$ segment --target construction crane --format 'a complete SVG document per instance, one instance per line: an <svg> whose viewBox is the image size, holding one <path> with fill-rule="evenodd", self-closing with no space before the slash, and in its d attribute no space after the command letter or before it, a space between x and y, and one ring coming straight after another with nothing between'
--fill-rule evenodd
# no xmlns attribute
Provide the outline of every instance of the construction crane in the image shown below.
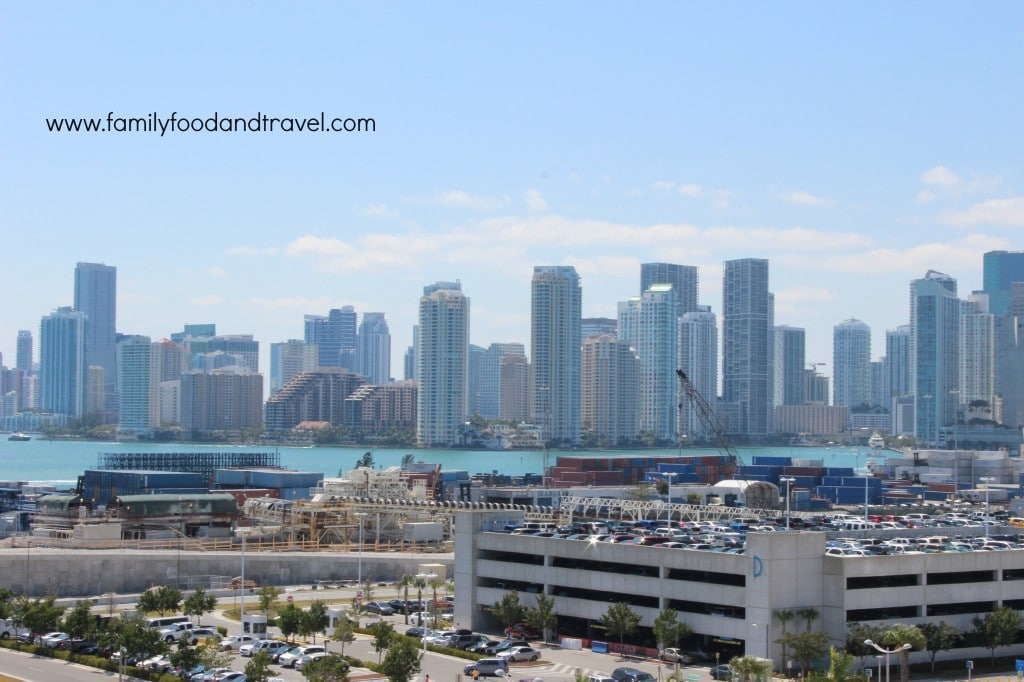
<svg viewBox="0 0 1024 682"><path fill-rule="evenodd" d="M676 371L683 391L693 405L699 419L705 430L711 434L718 449L729 457L734 467L744 464L741 457L726 435L721 423L707 402L696 389L684 371L678 368ZM683 407L683 403L679 402L679 410L681 414Z"/></svg>

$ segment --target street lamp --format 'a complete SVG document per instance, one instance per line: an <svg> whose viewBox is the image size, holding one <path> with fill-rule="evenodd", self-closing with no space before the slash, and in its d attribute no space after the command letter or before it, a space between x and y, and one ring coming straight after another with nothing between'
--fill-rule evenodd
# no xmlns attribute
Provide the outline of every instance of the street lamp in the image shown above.
<svg viewBox="0 0 1024 682"><path fill-rule="evenodd" d="M244 634L245 630L245 556L246 534L241 534L242 545L241 556L241 571L239 587L240 601L240 634Z"/></svg>
<svg viewBox="0 0 1024 682"><path fill-rule="evenodd" d="M360 595L362 592L362 563L363 541L363 520L368 514L364 512L356 512L352 515L357 518L359 526L359 541L357 565L357 586Z"/></svg>
<svg viewBox="0 0 1024 682"><path fill-rule="evenodd" d="M865 645L870 646L882 653L885 654L886 678L885 682L890 682L890 654L900 653L911 649L913 645L906 643L896 649L890 650L884 648L874 642L870 638L864 641Z"/></svg>
<svg viewBox="0 0 1024 682"><path fill-rule="evenodd" d="M437 578L436 573L419 573L414 576L419 580L422 580L425 585L430 580ZM425 631L421 639L423 643L422 664L425 668L427 649L427 637ZM422 627L424 626L422 614L425 613L421 611L418 625ZM422 605L422 598L419 603Z"/></svg>
<svg viewBox="0 0 1024 682"><path fill-rule="evenodd" d="M989 504L990 500L989 496L990 488L990 483L997 481L996 477L980 477L978 480L985 483L985 517L984 521L985 529L985 538L988 539L989 537L990 526L989 522L990 518L990 509Z"/></svg>
<svg viewBox="0 0 1024 682"><path fill-rule="evenodd" d="M791 514L790 511L791 489L791 485L795 482L795 478L791 477L780 477L780 482L786 483L786 529L789 530L791 525L790 518Z"/></svg>

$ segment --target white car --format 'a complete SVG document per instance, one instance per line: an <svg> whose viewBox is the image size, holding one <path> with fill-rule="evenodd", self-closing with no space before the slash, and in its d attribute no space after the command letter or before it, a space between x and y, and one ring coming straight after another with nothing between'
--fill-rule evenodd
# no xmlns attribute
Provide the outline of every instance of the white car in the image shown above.
<svg viewBox="0 0 1024 682"><path fill-rule="evenodd" d="M311 663L327 656L326 652L321 651L304 655L295 662L294 667L300 671L306 668Z"/></svg>
<svg viewBox="0 0 1024 682"><path fill-rule="evenodd" d="M326 653L325 646L315 645L299 647L298 651L289 651L279 656L277 663L283 667L295 667L298 660L303 657L316 653Z"/></svg>
<svg viewBox="0 0 1024 682"><path fill-rule="evenodd" d="M257 641L257 638L250 635L242 635L230 636L221 642L220 648L224 650L239 650L244 645L253 643Z"/></svg>
<svg viewBox="0 0 1024 682"><path fill-rule="evenodd" d="M56 648L60 646L62 642L71 639L69 634L61 632L51 632L44 635L40 638L40 642L44 645L49 647Z"/></svg>

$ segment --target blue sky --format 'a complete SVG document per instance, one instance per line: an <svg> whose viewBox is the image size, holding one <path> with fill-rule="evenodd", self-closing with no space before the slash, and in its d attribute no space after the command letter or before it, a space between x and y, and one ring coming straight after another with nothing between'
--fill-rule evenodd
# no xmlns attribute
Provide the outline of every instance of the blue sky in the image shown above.
<svg viewBox="0 0 1024 682"><path fill-rule="evenodd" d="M710 3L59 3L0 4L0 213L6 289L0 322L0 351L12 366L17 329L37 330L40 317L71 301L75 262L102 262L119 268L118 330L163 338L187 323L215 322L220 333L253 333L264 345L302 336L302 316L346 304L387 314L393 337L393 375L398 377L424 283L459 278L472 302L472 342L529 341L529 282L534 264L574 264L582 277L585 316L615 316L616 303L638 293L640 262L667 261L700 266L701 300L721 312L721 261L749 256L770 259L777 323L807 328L808 361L832 362L832 326L853 316L872 325L874 358L884 353L884 330L907 322L908 283L932 267L958 277L961 295L981 287L981 253L995 249L1020 249L1024 215L1021 119L1024 6L1012 2ZM45 117L104 117L112 110L117 116L312 115L374 117L373 134L204 133L200 134L48 133Z"/></svg>

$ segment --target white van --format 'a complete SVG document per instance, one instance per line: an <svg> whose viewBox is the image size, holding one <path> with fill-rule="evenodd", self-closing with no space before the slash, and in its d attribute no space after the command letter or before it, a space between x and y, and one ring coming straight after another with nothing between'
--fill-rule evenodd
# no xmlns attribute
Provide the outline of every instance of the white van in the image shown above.
<svg viewBox="0 0 1024 682"><path fill-rule="evenodd" d="M845 520L842 525L842 530L853 531L857 531L870 530L874 528L874 524L873 523L860 520Z"/></svg>
<svg viewBox="0 0 1024 682"><path fill-rule="evenodd" d="M179 623L191 623L191 617L180 615L182 616L172 616L151 618L147 620L147 627L161 630L171 625Z"/></svg>

